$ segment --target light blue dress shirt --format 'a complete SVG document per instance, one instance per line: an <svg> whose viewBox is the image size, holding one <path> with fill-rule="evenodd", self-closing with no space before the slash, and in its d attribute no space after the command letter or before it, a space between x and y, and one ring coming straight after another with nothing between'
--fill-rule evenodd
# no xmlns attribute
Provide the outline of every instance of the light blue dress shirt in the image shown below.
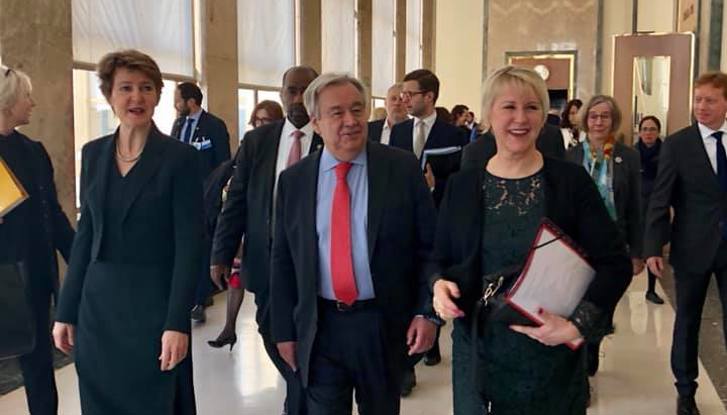
<svg viewBox="0 0 727 415"><path fill-rule="evenodd" d="M180 140L184 139L188 124L188 120L192 118L192 122L189 126L192 132L190 136L190 143L194 138L194 132L201 116L202 110L200 109L199 111L193 114L189 114L185 119L180 132Z"/></svg>
<svg viewBox="0 0 727 415"><path fill-rule="evenodd" d="M351 198L350 207L352 250L354 274L358 293L358 300L371 299L375 297L369 262L367 234L368 210L368 195L367 156L365 148L352 162L352 166L347 175L347 182ZM319 296L331 300L337 300L333 289L330 264L331 224L332 207L336 181L335 168L339 163L325 147L321 155L317 192L316 217L316 227L318 239L319 263L320 273Z"/></svg>

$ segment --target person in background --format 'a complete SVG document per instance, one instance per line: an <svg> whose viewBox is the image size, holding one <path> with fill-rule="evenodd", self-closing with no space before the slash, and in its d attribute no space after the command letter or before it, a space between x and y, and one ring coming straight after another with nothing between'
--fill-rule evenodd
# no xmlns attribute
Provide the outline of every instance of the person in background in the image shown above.
<svg viewBox="0 0 727 415"><path fill-rule="evenodd" d="M58 201L51 161L42 143L32 140L15 128L28 124L35 104L31 96L32 87L29 77L19 70L0 66L0 157L28 193L28 198L0 219L0 264L24 263L26 273L30 302L35 321L29 322L35 329L35 347L30 353L20 356L19 361L25 387L28 409L31 415L53 415L57 414L58 400L54 374L50 330L50 307L52 295L57 301L58 275L56 251L60 252L65 260L69 260L74 232ZM1 318L12 319L12 315L6 315Z"/></svg>
<svg viewBox="0 0 727 415"><path fill-rule="evenodd" d="M234 260L227 286L226 316L224 328L214 340L208 340L210 347L219 348L229 344L231 351L237 340L237 336L235 330L237 318L244 298L245 282L246 278L242 267L240 253L239 251ZM218 216L227 197L229 186L235 167L236 156L232 159L225 162L212 172L205 182L205 212L208 235L212 238L216 229ZM282 108L276 101L265 100L258 103L253 110L248 124L255 128L280 121L284 118Z"/></svg>
<svg viewBox="0 0 727 415"><path fill-rule="evenodd" d="M662 141L660 138L661 123L657 117L649 115L650 116L643 117L639 123L639 139L634 147L639 151L641 163L641 173L642 185L641 189L642 203L642 217L645 222L645 217L648 206L649 199L653 190L658 169L659 159L659 153L661 149ZM655 304L663 304L664 300L655 292L656 276L651 270L647 268L648 278L648 284L645 299Z"/></svg>
<svg viewBox="0 0 727 415"><path fill-rule="evenodd" d="M384 120L387 116L386 108L382 107L377 107L372 110L371 119L371 121L379 121Z"/></svg>
<svg viewBox="0 0 727 415"><path fill-rule="evenodd" d="M368 124L368 139L374 141L387 145L389 144L391 131L393 126L408 119L406 108L402 101L400 96L402 85L398 83L393 85L388 89L385 101L385 120L370 121Z"/></svg>
<svg viewBox="0 0 727 415"><path fill-rule="evenodd" d="M466 105L460 104L456 104L452 109L451 113L454 125L462 129L465 133L468 138L471 134L471 130L467 123L467 118L469 113L469 109Z"/></svg>
<svg viewBox="0 0 727 415"><path fill-rule="evenodd" d="M579 126L579 111L583 105L583 102L579 99L575 99L568 101L562 113L560 125L561 131L563 137L564 145L567 151L585 140L586 134Z"/></svg>
<svg viewBox="0 0 727 415"><path fill-rule="evenodd" d="M530 69L508 66L495 71L485 82L483 101L483 116L497 141L498 152L482 166L464 169L451 177L440 209L430 270L433 286L433 306L441 318L454 319L452 361L454 415L584 415L586 411L587 387L583 355L563 344L581 338L599 338L608 330L601 316L610 314L630 282L631 271L621 235L605 209L595 185L581 167L543 155L536 147L536 141L545 121L549 100L545 83L539 75ZM548 218L585 250L596 274L585 296L571 316L560 316L543 309L541 316L545 322L541 327L509 326L505 322L477 320L481 330L477 337L472 337L473 312L484 291L482 276L510 267L523 265L542 218Z"/></svg>
<svg viewBox="0 0 727 415"><path fill-rule="evenodd" d="M612 96L598 95L591 98L581 112L583 118L580 125L584 126L586 140L566 152L566 159L584 168L595 184L612 221L616 223L622 236L626 241L632 264L632 275L638 275L644 269L644 262L642 258L643 240L643 222L641 202L641 166L639 152L615 139L621 123L621 112ZM599 365L600 340L588 342L586 346L588 376L593 376L597 373ZM611 314L608 321L612 324L613 315Z"/></svg>
<svg viewBox="0 0 727 415"><path fill-rule="evenodd" d="M249 121L249 125L255 128L281 120L284 118L282 106L273 100L263 100L256 105L253 110Z"/></svg>
<svg viewBox="0 0 727 415"><path fill-rule="evenodd" d="M136 50L124 50L106 54L97 65L101 91L121 123L114 133L89 142L82 149L80 189L81 214L68 268L57 307L53 335L56 347L67 354L73 353L79 386L82 414L118 414L195 415L196 409L193 386L189 313L202 261L203 217L202 181L197 152L194 148L161 133L152 120L163 87L162 76L157 64L151 57Z"/></svg>
<svg viewBox="0 0 727 415"><path fill-rule="evenodd" d="M229 134L223 120L201 108L203 97L202 91L195 83L183 82L176 86L174 98L174 105L180 117L175 121L171 134L172 137L192 146L197 150L198 157L201 168L201 180L204 182L210 174L214 170L222 163L230 159ZM205 307L212 304L211 295L213 288L208 276L208 270L211 245L211 240L206 238L203 245L203 262L200 269L194 305L191 311L191 320L202 324L206 320Z"/></svg>

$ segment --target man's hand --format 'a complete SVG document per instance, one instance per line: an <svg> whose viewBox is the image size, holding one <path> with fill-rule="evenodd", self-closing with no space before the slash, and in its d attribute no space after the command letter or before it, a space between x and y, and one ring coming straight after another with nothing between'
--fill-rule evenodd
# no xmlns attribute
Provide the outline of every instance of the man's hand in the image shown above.
<svg viewBox="0 0 727 415"><path fill-rule="evenodd" d="M222 265L210 265L210 276L213 282L220 290L224 289L222 281L228 282L229 280L231 270L230 266Z"/></svg>
<svg viewBox="0 0 727 415"><path fill-rule="evenodd" d="M435 282L433 289L433 308L439 317L445 319L452 319L462 317L464 316L464 312L457 307L453 300L460 297L460 292L456 283L444 279L440 279Z"/></svg>
<svg viewBox="0 0 727 415"><path fill-rule="evenodd" d="M296 341L288 341L286 342L281 342L277 343L277 347L278 351L282 358L295 373L298 370L297 365L297 361L295 356L296 350Z"/></svg>
<svg viewBox="0 0 727 415"><path fill-rule="evenodd" d="M644 261L640 258L634 258L636 257L632 258L631 257L632 265L632 275L637 275L641 273L644 269L645 265Z"/></svg>
<svg viewBox="0 0 727 415"><path fill-rule="evenodd" d="M407 332L407 337L408 355L412 355L428 351L433 345L436 333L436 325L422 316L415 316L411 322Z"/></svg>
<svg viewBox="0 0 727 415"><path fill-rule="evenodd" d="M429 163L426 163L425 168L425 172L424 174L427 185L430 189L434 189L435 185L435 178L433 172Z"/></svg>
<svg viewBox="0 0 727 415"><path fill-rule="evenodd" d="M556 346L567 342L574 341L582 337L575 325L571 322L560 316L541 310L539 317L543 320L544 324L539 327L534 327L515 325L509 327L514 331L524 334L541 343L548 346Z"/></svg>
<svg viewBox="0 0 727 415"><path fill-rule="evenodd" d="M652 273L661 278L663 275L664 265L663 258L659 256L655 256L647 258L647 264Z"/></svg>
<svg viewBox="0 0 727 415"><path fill-rule="evenodd" d="M62 351L64 354L70 355L75 344L75 325L59 322L55 322L52 331L52 336L54 341L55 347Z"/></svg>

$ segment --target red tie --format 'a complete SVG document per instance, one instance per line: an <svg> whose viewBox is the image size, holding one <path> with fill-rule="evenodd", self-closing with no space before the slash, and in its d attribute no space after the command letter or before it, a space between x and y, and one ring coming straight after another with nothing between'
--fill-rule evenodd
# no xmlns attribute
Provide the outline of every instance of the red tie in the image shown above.
<svg viewBox="0 0 727 415"><path fill-rule="evenodd" d="M301 130L296 130L291 133L294 140L289 153L287 161L286 167L289 167L297 162L301 159L301 139L304 134Z"/></svg>
<svg viewBox="0 0 727 415"><path fill-rule="evenodd" d="M350 222L350 194L346 178L352 164L348 162L341 162L335 167L336 179L331 218L331 245L330 249L331 259L331 270L333 290L337 300L351 306L358 296L353 269L352 258Z"/></svg>

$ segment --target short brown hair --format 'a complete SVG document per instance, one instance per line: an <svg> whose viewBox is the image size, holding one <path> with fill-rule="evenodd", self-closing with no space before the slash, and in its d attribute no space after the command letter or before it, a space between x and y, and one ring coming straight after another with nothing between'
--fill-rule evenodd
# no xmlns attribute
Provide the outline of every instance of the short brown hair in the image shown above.
<svg viewBox="0 0 727 415"><path fill-rule="evenodd" d="M727 99L727 74L718 71L714 71L705 73L699 76L695 82L695 89L701 86L706 85L710 85L717 89L721 89L723 94L723 98Z"/></svg>
<svg viewBox="0 0 727 415"><path fill-rule="evenodd" d="M428 69L417 69L405 75L402 81L415 81L418 83L419 87L422 92L433 92L433 102L436 103L439 93L440 82L436 75Z"/></svg>
<svg viewBox="0 0 727 415"><path fill-rule="evenodd" d="M116 72L119 68L125 68L131 71L137 71L148 77L152 81L156 88L157 98L160 98L162 88L163 84L161 72L156 62L148 55L133 49L129 49L109 53L103 56L98 65L97 70L97 74L100 80L100 89L105 98L109 100L111 95L114 79Z"/></svg>
<svg viewBox="0 0 727 415"><path fill-rule="evenodd" d="M606 103L610 108L612 124L610 133L614 133L619 130L622 120L622 114L616 102L613 97L605 95L596 95L591 98L586 105L581 108L579 116L581 127L587 134L589 130L587 121L588 117L588 112L595 106L604 103Z"/></svg>

